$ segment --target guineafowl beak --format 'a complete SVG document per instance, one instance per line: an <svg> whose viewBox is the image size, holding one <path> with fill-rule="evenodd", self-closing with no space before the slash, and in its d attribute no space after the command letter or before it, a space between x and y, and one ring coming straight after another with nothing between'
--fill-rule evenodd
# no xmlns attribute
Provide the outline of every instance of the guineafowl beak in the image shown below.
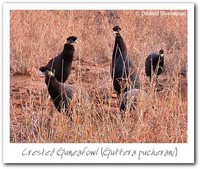
<svg viewBox="0 0 200 169"><path fill-rule="evenodd" d="M113 34L117 34L119 32L117 31L113 31Z"/></svg>
<svg viewBox="0 0 200 169"><path fill-rule="evenodd" d="M164 54L159 55L162 57L164 57Z"/></svg>

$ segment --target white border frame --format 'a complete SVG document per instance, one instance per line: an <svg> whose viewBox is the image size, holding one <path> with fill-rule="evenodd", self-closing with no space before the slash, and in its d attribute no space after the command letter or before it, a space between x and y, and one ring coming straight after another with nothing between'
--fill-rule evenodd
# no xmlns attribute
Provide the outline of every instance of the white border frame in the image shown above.
<svg viewBox="0 0 200 169"><path fill-rule="evenodd" d="M194 4L192 3L112 3L107 3L84 3L4 3L3 6L3 162L6 163L194 163ZM10 10L15 10L23 9L38 10L68 10L72 9L87 10L102 10L109 9L124 10L128 9L135 10L152 10L150 9L159 10L188 10L188 143L178 144L170 144L166 143L162 144L158 143L154 144L138 143L128 143L108 144L104 143L98 144L71 144L67 143L63 144L34 144L10 143L10 94L10 29ZM36 150L43 149L52 150L53 146L56 150L62 147L67 150L71 150L84 149L84 147L88 147L88 149L93 150L98 147L102 147L104 148L109 147L113 149L120 148L138 150L150 150L154 148L156 150L160 149L163 150L167 149L169 150L177 148L178 154L176 158L156 157L149 157L138 160L138 157L125 156L127 157L119 156L113 156L108 159L104 156L103 159L100 155L91 157L84 156L78 157L74 157L64 156L62 159L58 156L50 157L52 156L23 156L21 155L24 148Z"/></svg>

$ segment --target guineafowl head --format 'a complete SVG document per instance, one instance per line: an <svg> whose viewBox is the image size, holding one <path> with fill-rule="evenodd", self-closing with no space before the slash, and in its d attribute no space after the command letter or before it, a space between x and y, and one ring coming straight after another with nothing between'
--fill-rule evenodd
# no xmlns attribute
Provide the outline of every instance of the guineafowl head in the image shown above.
<svg viewBox="0 0 200 169"><path fill-rule="evenodd" d="M159 55L162 57L164 57L164 50L162 48L159 52Z"/></svg>
<svg viewBox="0 0 200 169"><path fill-rule="evenodd" d="M76 43L78 38L75 36L70 36L66 39L68 44L75 43Z"/></svg>
<svg viewBox="0 0 200 169"><path fill-rule="evenodd" d="M114 26L116 27L113 27L113 33L116 34L120 32L121 30L122 29L118 26Z"/></svg>

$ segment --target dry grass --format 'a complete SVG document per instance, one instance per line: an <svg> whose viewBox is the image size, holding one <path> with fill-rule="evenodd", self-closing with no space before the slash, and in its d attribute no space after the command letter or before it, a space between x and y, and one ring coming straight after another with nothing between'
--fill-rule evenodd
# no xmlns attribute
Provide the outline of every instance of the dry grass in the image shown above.
<svg viewBox="0 0 200 169"><path fill-rule="evenodd" d="M183 143L187 142L187 117L189 112L187 112L187 81L186 77L180 75L180 72L187 70L187 16L178 17L174 16L158 17L152 16L148 17L136 15L135 11L11 11L11 30L10 34L11 46L11 105L10 142L44 143L67 142L79 143L90 142L118 142L122 143L126 142L143 143ZM60 53L66 38L71 35L74 35L78 37L79 42L76 46L75 58L73 64L73 69L68 82L86 89L91 97L91 101L84 100L78 103L75 101L73 105L74 121L72 122L64 115L57 112L48 98L47 89L43 79L39 78L38 69L39 67L46 64L49 59ZM126 43L130 56L138 67L140 71L141 88L146 91L148 97L141 96L138 101L136 110L127 111L123 120L118 117L119 113L119 104L117 100L111 97L113 93L111 77L110 76L110 66L114 40L112 33L112 27L119 24L122 29L122 35ZM166 72L159 77L159 81L162 85L164 89L159 92L150 84L144 74L144 62L147 55L151 52L157 52L162 47L165 51Z"/></svg>

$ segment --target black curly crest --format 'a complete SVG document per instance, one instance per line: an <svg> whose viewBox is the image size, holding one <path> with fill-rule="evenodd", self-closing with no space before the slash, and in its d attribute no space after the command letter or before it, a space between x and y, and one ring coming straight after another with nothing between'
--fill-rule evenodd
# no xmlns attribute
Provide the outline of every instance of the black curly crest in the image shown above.
<svg viewBox="0 0 200 169"><path fill-rule="evenodd" d="M121 30L122 29L118 26L114 26L116 27L113 27L113 31L116 32L120 32Z"/></svg>

